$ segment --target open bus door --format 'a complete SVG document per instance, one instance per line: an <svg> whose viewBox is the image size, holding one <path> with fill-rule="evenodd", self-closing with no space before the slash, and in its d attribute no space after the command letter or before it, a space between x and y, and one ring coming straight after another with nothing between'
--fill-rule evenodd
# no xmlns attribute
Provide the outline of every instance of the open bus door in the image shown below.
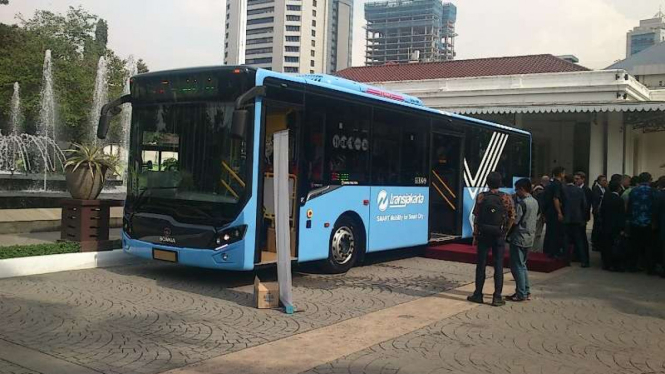
<svg viewBox="0 0 665 374"><path fill-rule="evenodd" d="M461 237L462 231L463 194L462 180L463 164L463 136L459 134L453 134L434 132L431 138L431 156L429 221L430 241L435 242L449 241Z"/></svg>

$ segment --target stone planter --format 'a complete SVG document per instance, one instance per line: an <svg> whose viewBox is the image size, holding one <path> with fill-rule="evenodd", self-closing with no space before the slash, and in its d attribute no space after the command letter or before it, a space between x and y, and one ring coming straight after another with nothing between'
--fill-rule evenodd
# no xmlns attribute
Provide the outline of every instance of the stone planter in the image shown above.
<svg viewBox="0 0 665 374"><path fill-rule="evenodd" d="M107 167L102 167L102 174L96 172L91 173L89 168L82 164L77 170L73 170L73 166L67 167L65 171L66 180L67 184L67 188L73 198L83 200L95 200L99 195L104 185L102 176L106 174L107 170Z"/></svg>

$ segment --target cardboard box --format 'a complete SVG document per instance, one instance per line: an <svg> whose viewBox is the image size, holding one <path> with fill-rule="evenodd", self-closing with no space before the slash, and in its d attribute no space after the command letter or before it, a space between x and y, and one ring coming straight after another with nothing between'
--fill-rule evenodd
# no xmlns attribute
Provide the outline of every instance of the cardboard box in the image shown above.
<svg viewBox="0 0 665 374"><path fill-rule="evenodd" d="M274 227L268 227L267 243L267 247L266 251L269 252L276 253L276 232ZM291 229L290 234L290 238L291 256L295 258L295 246L296 244L295 231Z"/></svg>
<svg viewBox="0 0 665 374"><path fill-rule="evenodd" d="M255 276L254 288L254 292L255 306L259 309L263 309L278 308L280 304L279 299L279 286L277 282L261 282L259 278Z"/></svg>

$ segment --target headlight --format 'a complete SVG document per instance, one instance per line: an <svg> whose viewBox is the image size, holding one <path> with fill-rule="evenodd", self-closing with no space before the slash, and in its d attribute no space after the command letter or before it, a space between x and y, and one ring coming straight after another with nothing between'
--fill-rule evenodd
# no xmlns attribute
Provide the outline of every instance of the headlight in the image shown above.
<svg viewBox="0 0 665 374"><path fill-rule="evenodd" d="M215 242L217 249L239 241L243 239L246 232L247 227L248 226L245 225L226 229L217 235Z"/></svg>

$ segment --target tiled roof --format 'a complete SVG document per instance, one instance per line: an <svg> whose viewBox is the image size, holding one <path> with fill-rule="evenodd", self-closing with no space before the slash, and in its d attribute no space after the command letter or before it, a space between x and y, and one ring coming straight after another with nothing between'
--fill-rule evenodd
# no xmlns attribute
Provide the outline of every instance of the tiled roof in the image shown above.
<svg viewBox="0 0 665 374"><path fill-rule="evenodd" d="M535 55L476 59L404 64L388 64L379 66L353 67L338 71L335 75L348 79L360 82L378 82L433 79L510 75L584 71L589 71L589 69L564 60L549 54Z"/></svg>

